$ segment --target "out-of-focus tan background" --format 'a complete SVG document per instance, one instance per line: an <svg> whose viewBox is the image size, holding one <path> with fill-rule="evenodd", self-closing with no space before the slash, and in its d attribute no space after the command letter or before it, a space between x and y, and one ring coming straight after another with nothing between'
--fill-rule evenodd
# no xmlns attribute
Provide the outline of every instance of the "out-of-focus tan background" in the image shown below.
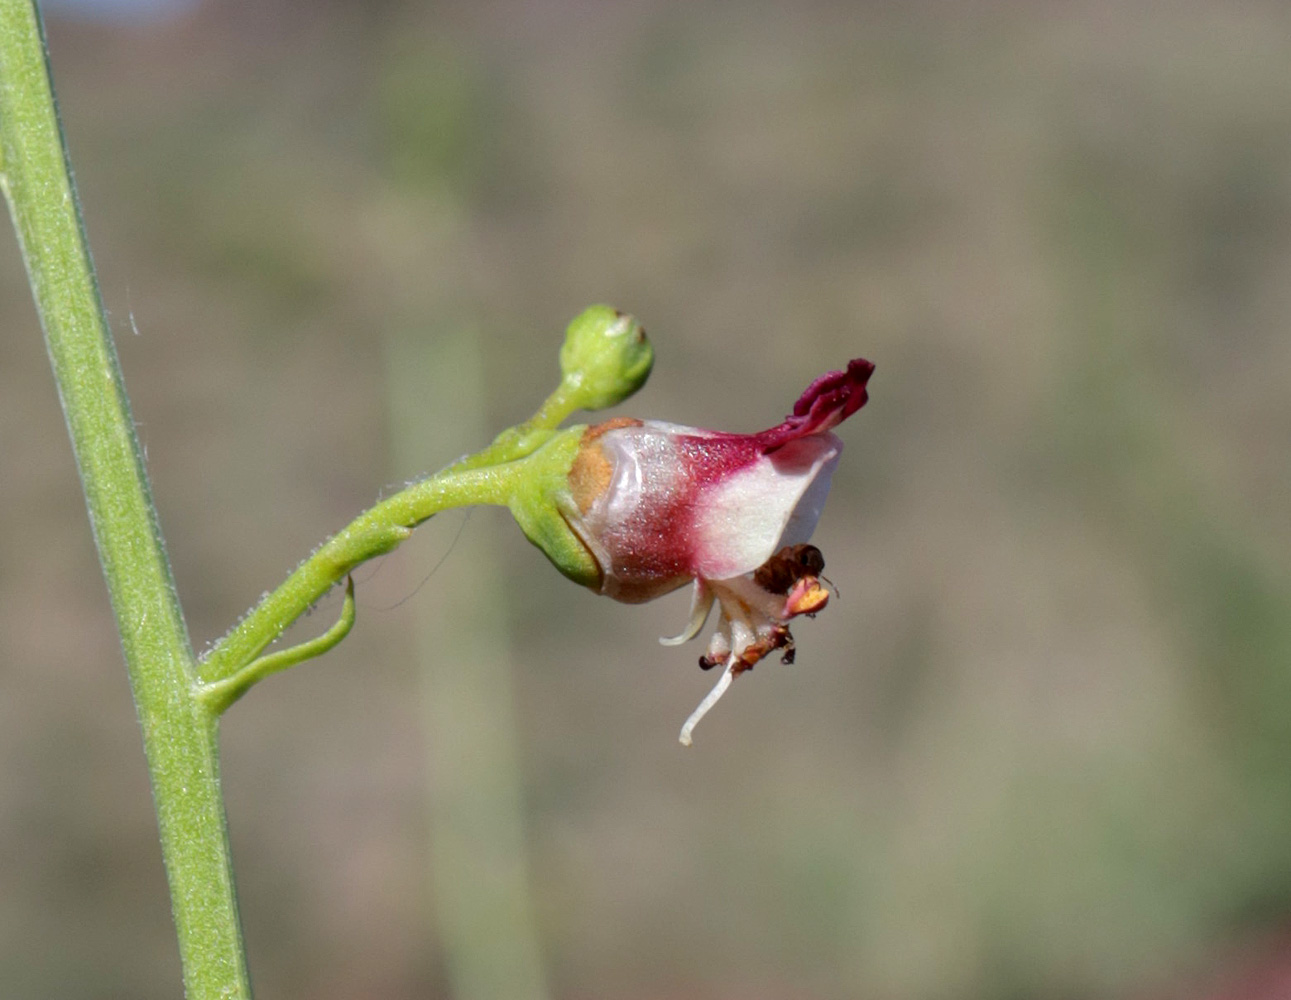
<svg viewBox="0 0 1291 1000"><path fill-rule="evenodd" d="M338 651L259 687L223 724L224 776L253 976L263 998L543 997L561 1000L1042 1000L1266 997L1291 946L1291 13L1277 3L1115 4L307 3L212 2L126 17L56 6L48 15L53 64L93 248L193 641L202 648L329 533L390 488L447 462L527 414L553 385L562 327L587 303L606 300L641 317L658 349L653 380L624 411L704 426L753 431L778 420L810 378L859 354L877 362L870 405L840 430L848 447L817 537L839 598L798 630L798 665L769 662L738 683L684 752L676 728L712 681L694 666L699 649L657 646L684 618L683 595L644 607L615 606L562 580L499 511L446 514L359 578L359 625ZM137 724L20 258L7 236L0 249L0 983L12 997L174 997L179 971ZM337 611L334 594L293 635L317 632Z"/></svg>

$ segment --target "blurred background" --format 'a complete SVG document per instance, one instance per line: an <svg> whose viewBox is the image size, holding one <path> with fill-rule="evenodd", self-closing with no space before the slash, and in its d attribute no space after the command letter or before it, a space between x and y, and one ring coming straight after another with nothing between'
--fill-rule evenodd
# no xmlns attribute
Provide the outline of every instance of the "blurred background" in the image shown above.
<svg viewBox="0 0 1291 1000"><path fill-rule="evenodd" d="M317 544L383 493L449 461L527 415L554 385L563 326L587 304L604 300L641 317L658 349L653 380L623 412L745 432L774 424L813 377L860 354L877 362L870 405L840 430L848 446L817 539L840 594L822 616L797 628L798 664L767 663L736 685L683 751L676 730L713 680L694 666L699 649L658 646L685 618L684 594L640 608L613 604L563 581L498 510L447 513L358 577L359 625L337 651L263 685L225 717L224 776L252 974L262 998L657 1000L1218 1000L1291 997L1291 11L1278 3L473 3L65 0L47 7L53 67L91 239L193 642L203 649ZM138 728L54 388L15 244L0 247L0 980L10 997L175 997L180 975ZM291 634L299 640L332 622L336 593Z"/></svg>

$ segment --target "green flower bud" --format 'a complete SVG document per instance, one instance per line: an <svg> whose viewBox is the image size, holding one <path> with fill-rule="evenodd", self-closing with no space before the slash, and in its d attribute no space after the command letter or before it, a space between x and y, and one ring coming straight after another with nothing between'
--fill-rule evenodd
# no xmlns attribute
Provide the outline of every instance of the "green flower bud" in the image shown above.
<svg viewBox="0 0 1291 1000"><path fill-rule="evenodd" d="M514 466L518 474L509 502L509 508L515 520L528 539L541 550L562 573L575 582L599 592L602 580L601 568L587 547L571 529L563 512L573 509L574 503L569 482L569 475L579 451L586 426L574 426L557 433L529 456Z"/></svg>
<svg viewBox="0 0 1291 1000"><path fill-rule="evenodd" d="M618 404L641 388L648 377L653 363L653 349L642 327L633 317L605 305L596 305L587 309L568 325L560 357L564 385L577 407L588 410L599 410Z"/></svg>

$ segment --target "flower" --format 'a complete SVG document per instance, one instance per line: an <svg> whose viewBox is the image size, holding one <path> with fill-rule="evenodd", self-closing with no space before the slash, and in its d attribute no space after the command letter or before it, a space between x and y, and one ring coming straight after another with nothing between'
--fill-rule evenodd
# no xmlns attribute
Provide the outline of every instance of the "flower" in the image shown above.
<svg viewBox="0 0 1291 1000"><path fill-rule="evenodd" d="M822 610L830 596L819 578L824 562L818 549L807 544L821 513L843 443L829 431L864 405L873 364L856 358L843 371L830 372L811 383L782 424L749 436L620 417L585 429L569 470L560 513L599 567L598 591L623 602L643 602L693 582L690 622L680 635L660 641L675 645L697 636L715 603L720 607L720 624L699 664L705 669L725 665L718 683L682 727L681 742L688 746L695 726L738 676L774 650L783 650L785 662L792 662L794 647L788 624L793 617Z"/></svg>

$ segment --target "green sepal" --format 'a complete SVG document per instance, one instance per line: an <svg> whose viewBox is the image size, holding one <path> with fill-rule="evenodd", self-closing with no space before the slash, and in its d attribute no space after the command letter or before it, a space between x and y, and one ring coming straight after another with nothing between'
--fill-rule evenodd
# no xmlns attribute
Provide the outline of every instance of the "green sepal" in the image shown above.
<svg viewBox="0 0 1291 1000"><path fill-rule="evenodd" d="M600 590L602 579L600 566L584 544L570 527L562 511L570 509L573 503L568 477L579 450L585 426L572 426L557 433L545 444L519 463L508 504L515 520L528 539L546 555L556 568L573 581L596 591Z"/></svg>

